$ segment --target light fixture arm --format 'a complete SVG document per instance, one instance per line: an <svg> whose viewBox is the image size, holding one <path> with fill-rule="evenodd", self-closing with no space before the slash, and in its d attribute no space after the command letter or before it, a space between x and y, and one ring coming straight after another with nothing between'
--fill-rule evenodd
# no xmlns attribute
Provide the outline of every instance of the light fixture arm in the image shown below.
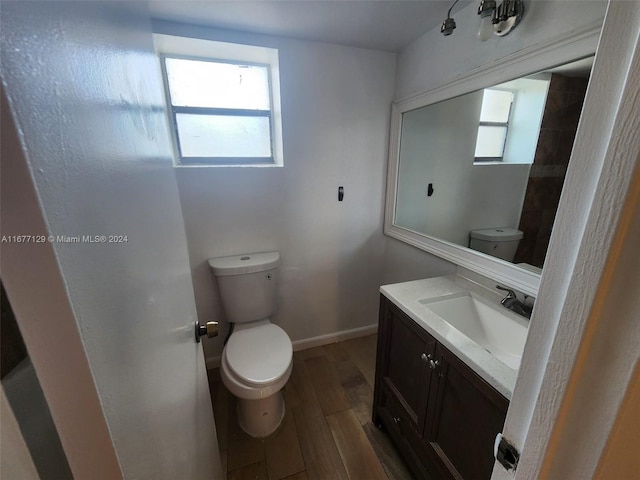
<svg viewBox="0 0 640 480"><path fill-rule="evenodd" d="M449 9L447 14L447 18L450 18L451 12L453 8L458 2L460 0L455 0L454 2Z"/></svg>
<svg viewBox="0 0 640 480"><path fill-rule="evenodd" d="M503 0L501 4L494 0L481 0L477 13L481 18L481 25L478 34L479 39L484 41L491 37L491 33L500 36L504 36L511 32L520 22L524 13L524 0ZM447 15L441 26L441 33L446 36L450 36L457 25L451 15L452 10L459 0L455 0L449 9Z"/></svg>
<svg viewBox="0 0 640 480"><path fill-rule="evenodd" d="M453 8L458 2L460 0L455 0L449 9L447 14L447 18L443 22L441 28L441 33L446 36L450 35L456 27L456 24L453 18L451 18L451 12Z"/></svg>

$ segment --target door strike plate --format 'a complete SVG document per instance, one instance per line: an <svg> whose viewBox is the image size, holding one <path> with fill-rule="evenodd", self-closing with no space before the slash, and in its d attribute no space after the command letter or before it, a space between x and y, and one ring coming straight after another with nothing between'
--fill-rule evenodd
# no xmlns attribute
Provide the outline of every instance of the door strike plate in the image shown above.
<svg viewBox="0 0 640 480"><path fill-rule="evenodd" d="M520 454L517 449L506 440L500 432L496 438L495 458L507 471L515 471L520 457Z"/></svg>

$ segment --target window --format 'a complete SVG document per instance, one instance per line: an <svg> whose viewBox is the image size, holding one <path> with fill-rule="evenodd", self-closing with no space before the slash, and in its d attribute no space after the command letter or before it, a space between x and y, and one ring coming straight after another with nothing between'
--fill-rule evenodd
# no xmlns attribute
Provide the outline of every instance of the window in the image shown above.
<svg viewBox="0 0 640 480"><path fill-rule="evenodd" d="M488 89L483 90L483 97L475 153L475 162L500 161L503 159L504 152L508 131L508 127L514 95L511 91Z"/></svg>
<svg viewBox="0 0 640 480"><path fill-rule="evenodd" d="M160 55L177 166L209 165L214 166L282 166L279 89L277 66L277 51L272 49L160 35L154 35Z"/></svg>

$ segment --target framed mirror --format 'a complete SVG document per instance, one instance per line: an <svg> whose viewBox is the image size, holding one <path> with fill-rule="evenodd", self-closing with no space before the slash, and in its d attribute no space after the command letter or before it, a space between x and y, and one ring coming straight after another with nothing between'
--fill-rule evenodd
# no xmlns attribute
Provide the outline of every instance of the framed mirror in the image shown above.
<svg viewBox="0 0 640 480"><path fill-rule="evenodd" d="M511 79L489 83L476 80L482 87L449 96L441 89L432 95L424 94L418 103L415 99L394 103L392 113L392 128L385 222L385 233L478 273L488 276L531 295L536 294L587 87L593 55Z"/></svg>

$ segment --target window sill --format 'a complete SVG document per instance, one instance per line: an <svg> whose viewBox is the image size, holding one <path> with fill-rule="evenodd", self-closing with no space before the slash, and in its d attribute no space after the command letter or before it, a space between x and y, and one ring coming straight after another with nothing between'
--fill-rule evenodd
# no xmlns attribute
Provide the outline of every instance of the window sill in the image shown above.
<svg viewBox="0 0 640 480"><path fill-rule="evenodd" d="M262 163L260 164L196 164L192 165L178 164L174 164L174 168L179 169L218 168L280 168L285 165L272 163L268 164Z"/></svg>

